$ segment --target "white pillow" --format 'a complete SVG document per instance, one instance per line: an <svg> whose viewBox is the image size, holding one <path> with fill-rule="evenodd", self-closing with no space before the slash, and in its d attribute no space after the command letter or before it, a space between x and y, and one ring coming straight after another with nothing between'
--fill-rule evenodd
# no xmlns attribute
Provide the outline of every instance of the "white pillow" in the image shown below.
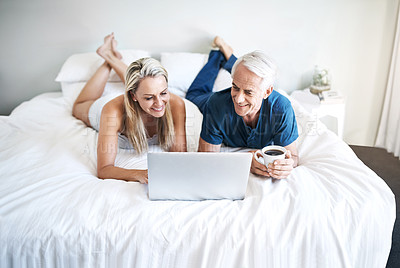
<svg viewBox="0 0 400 268"><path fill-rule="evenodd" d="M208 57L206 54L194 53L186 53L161 53L161 63L168 73L168 86L178 92L180 92L186 95L187 90L201 69L207 61Z"/></svg>
<svg viewBox="0 0 400 268"><path fill-rule="evenodd" d="M73 54L66 60L56 78L55 81L60 82L79 82L88 81L92 76L98 68L104 61L101 57L94 52L89 53L85 53ZM122 61L128 65L134 61L140 58L146 57L150 57L150 53L145 51L139 50L122 50L119 52L123 55ZM117 74L112 70L109 77L108 81L113 82L117 82L121 81Z"/></svg>
<svg viewBox="0 0 400 268"><path fill-rule="evenodd" d="M62 82L61 85L63 96L67 105L72 109L73 104L85 85L87 83L85 82ZM123 94L125 90L124 88L124 84L121 82L107 82L102 95L103 96L110 94L115 94L119 93Z"/></svg>
<svg viewBox="0 0 400 268"><path fill-rule="evenodd" d="M232 86L232 78L230 73L226 70L222 68L221 68L216 79L213 87L213 91L216 92L224 89L229 88Z"/></svg>
<svg viewBox="0 0 400 268"><path fill-rule="evenodd" d="M168 86L169 92L173 93L173 94L177 95L182 98L184 99L186 95L186 92L183 91L178 88L174 87Z"/></svg>
<svg viewBox="0 0 400 268"><path fill-rule="evenodd" d="M208 58L208 54L194 53L185 53L187 52L173 53L165 52L161 54L161 63L167 71L169 79L168 84L170 92L171 92L184 98L188 89L195 78L204 65L207 63ZM218 91L230 87L232 83L231 75L225 69L221 69L215 82L213 89L213 91Z"/></svg>

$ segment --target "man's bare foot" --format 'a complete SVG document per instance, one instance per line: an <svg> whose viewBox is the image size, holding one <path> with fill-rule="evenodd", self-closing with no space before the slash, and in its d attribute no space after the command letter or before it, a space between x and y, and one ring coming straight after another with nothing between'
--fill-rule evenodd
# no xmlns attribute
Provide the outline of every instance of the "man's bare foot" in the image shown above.
<svg viewBox="0 0 400 268"><path fill-rule="evenodd" d="M212 46L218 48L223 54L227 61L231 57L233 53L233 49L219 36L216 36L213 41Z"/></svg>

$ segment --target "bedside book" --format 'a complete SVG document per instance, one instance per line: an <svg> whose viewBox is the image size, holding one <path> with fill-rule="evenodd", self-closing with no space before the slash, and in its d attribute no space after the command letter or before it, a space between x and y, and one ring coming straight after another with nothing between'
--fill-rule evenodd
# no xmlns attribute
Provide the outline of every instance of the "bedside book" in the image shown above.
<svg viewBox="0 0 400 268"><path fill-rule="evenodd" d="M325 91L318 94L318 96L321 103L325 103L329 104L334 103L343 103L344 101L344 97L337 91Z"/></svg>

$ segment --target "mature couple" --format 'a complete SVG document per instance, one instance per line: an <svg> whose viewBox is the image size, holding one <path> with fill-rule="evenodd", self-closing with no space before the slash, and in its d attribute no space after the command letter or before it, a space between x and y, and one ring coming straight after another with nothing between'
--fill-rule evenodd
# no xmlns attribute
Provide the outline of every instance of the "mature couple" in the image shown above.
<svg viewBox="0 0 400 268"><path fill-rule="evenodd" d="M104 179L108 178L147 183L147 170L133 170L116 167L115 163L118 147L133 148L139 154L146 152L149 144L157 142L164 150L175 151L186 151L185 114L185 106L182 99L168 91L168 76L166 71L157 60L150 58L140 59L127 66L121 60L121 54L117 51L114 34L104 37L104 44L98 48L97 53L105 60L81 91L73 106L73 115L98 131L97 165L98 177ZM272 89L277 67L266 55L258 51L247 54L238 59L233 54L233 49L217 36L212 45L219 50L212 50L207 63L199 73L188 90L186 98L195 103L203 114L203 121L198 150L204 152L219 152L222 143L232 147L245 147L259 149L271 144L284 146L288 152L285 159L278 160L266 167L252 158L251 173L281 179L287 177L298 162L296 140L298 136L295 115L289 100ZM125 93L121 95L102 96L107 80L112 68L125 84ZM216 93L212 93L212 88L221 67L232 73L232 87Z"/></svg>

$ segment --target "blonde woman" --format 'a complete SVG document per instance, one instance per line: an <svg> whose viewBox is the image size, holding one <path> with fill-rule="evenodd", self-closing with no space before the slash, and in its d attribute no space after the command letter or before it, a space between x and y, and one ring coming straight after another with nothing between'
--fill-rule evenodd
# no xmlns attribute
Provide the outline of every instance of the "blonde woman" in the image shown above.
<svg viewBox="0 0 400 268"><path fill-rule="evenodd" d="M113 33L104 38L104 44L98 48L97 52L105 61L87 83L74 103L72 112L74 116L99 132L97 152L97 167L98 177L102 179L116 179L130 181L137 181L141 183L147 183L147 170L133 170L116 167L115 162L118 146L124 148L133 148L138 155L146 152L149 144L158 143L164 150L175 151L186 151L185 120L185 108L183 100L179 97L168 92L168 77L166 71L157 60L150 58L140 59L127 66L121 61L121 55L116 49L116 43ZM113 95L101 97L112 68L125 83L125 94L117 96Z"/></svg>

